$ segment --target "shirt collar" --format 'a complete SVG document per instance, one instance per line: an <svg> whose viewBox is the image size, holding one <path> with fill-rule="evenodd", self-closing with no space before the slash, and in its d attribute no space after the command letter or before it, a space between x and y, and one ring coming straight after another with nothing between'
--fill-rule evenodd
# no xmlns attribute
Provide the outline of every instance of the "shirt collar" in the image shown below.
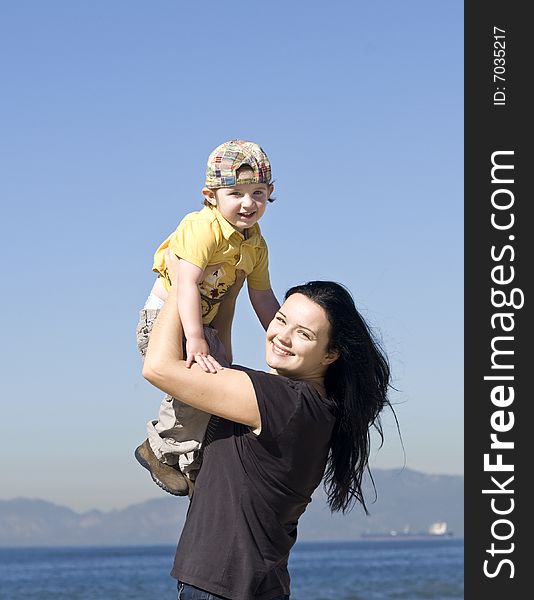
<svg viewBox="0 0 534 600"><path fill-rule="evenodd" d="M218 208L214 206L210 206L209 209L211 209L214 213L220 226L223 236L228 241L232 235L236 234L242 238L244 238L244 235L238 231L223 217ZM259 240L261 236L261 232L258 223L255 223L252 228L248 229L248 234L247 241L255 243Z"/></svg>

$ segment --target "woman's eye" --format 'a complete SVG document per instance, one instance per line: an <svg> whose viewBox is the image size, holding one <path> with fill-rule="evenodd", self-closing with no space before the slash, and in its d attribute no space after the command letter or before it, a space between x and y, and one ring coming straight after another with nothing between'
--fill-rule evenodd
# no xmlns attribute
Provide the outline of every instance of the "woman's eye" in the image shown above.
<svg viewBox="0 0 534 600"><path fill-rule="evenodd" d="M311 339L311 337L307 332L300 330L299 333L305 337L307 339Z"/></svg>
<svg viewBox="0 0 534 600"><path fill-rule="evenodd" d="M285 322L283 318L279 316L278 317L277 315L276 320L282 323L284 323Z"/></svg>

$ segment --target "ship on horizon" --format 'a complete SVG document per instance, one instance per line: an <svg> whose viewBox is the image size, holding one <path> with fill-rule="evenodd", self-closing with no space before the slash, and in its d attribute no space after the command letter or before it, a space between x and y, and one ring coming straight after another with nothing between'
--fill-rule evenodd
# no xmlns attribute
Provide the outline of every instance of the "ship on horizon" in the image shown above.
<svg viewBox="0 0 534 600"><path fill-rule="evenodd" d="M448 529L447 521L436 521L431 524L426 531L420 532L415 532L411 531L410 526L406 525L401 531L391 530L388 532L366 532L362 533L361 537L368 538L429 538L429 537L434 538L449 537L453 536L453 532Z"/></svg>

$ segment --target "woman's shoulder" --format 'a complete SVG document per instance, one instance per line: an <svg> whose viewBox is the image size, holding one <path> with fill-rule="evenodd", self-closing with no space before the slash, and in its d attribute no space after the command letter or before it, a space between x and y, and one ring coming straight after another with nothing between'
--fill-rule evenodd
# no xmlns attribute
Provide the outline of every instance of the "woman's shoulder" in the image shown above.
<svg viewBox="0 0 534 600"><path fill-rule="evenodd" d="M294 380L281 375L266 372L266 371L255 369L241 365L232 365L232 368L246 373L253 381L257 381L260 385L282 387L286 387L289 389L300 389L303 382L298 380Z"/></svg>
<svg viewBox="0 0 534 600"><path fill-rule="evenodd" d="M243 367L236 367L245 372L252 382L256 397L260 416L261 428L259 435L254 434L253 438L263 444L278 443L289 444L292 453L300 453L305 446L294 447L293 440L302 438L320 440L327 444L336 419L336 412L333 402L324 397L312 384L302 380L291 379L281 375L272 374Z"/></svg>
<svg viewBox="0 0 534 600"><path fill-rule="evenodd" d="M261 391L261 395L269 396L273 396L278 399L283 392L284 396L289 396L298 399L303 399L307 402L316 402L326 407L332 412L334 408L334 402L323 394L312 384L304 380L294 379L281 375L253 369L239 365L233 365L232 367L245 372L251 379L257 394Z"/></svg>

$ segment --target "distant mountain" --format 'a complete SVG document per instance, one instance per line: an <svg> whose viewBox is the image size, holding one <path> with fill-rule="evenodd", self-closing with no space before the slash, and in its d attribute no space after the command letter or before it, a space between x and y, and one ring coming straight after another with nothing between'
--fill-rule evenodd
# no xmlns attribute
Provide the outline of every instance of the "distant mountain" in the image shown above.
<svg viewBox="0 0 534 600"><path fill-rule="evenodd" d="M160 498L133 505L121 510L105 512L95 510L80 514L66 508L45 501L20 498L7 501L0 501L0 546L69 545L134 545L175 543L182 528L188 503L187 497L179 499L166 495Z"/></svg>
<svg viewBox="0 0 534 600"><path fill-rule="evenodd" d="M185 520L188 503L187 498L175 498L165 494L158 498L130 506L124 509L105 512L94 510L82 514L46 501L21 498L0 501L0 546L100 545L175 544ZM346 515L331 515L326 503L326 497L322 487L317 490L310 505L299 522L299 541L357 539L364 533L375 533L408 530L413 533L426 532L434 521L446 521L454 536L463 537L463 476L428 475L408 469L398 470L385 470L373 469L378 498L373 504L374 494L372 488L366 483L369 517L358 507Z"/></svg>
<svg viewBox="0 0 534 600"><path fill-rule="evenodd" d="M299 540L355 539L366 533L383 533L408 531L413 534L427 533L431 524L440 521L446 522L448 530L456 537L464 537L464 480L463 476L429 475L407 469L384 470L372 469L373 477L376 488L376 502L373 488L367 483L364 489L367 507L370 514L366 515L359 506L344 515L337 513L332 516L326 504L326 496L322 487L317 490L311 503L299 522Z"/></svg>

